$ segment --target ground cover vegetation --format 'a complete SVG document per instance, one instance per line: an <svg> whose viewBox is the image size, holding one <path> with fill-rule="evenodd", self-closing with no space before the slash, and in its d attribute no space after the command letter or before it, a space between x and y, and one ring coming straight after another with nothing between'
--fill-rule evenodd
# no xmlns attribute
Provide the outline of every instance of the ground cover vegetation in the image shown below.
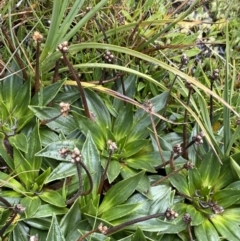
<svg viewBox="0 0 240 241"><path fill-rule="evenodd" d="M0 239L14 241L18 240L77 241L85 240L100 241L106 240L127 241L182 241L210 241L225 240L238 241L240 236L240 164L239 135L240 129L239 100L239 1L218 0L214 1L124 0L75 1L71 0L8 1L0 0L0 203Z"/></svg>

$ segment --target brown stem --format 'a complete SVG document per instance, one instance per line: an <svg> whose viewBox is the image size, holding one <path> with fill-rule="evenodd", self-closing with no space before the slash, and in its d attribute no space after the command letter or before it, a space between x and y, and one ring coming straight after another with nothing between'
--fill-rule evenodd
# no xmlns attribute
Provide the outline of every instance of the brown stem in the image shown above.
<svg viewBox="0 0 240 241"><path fill-rule="evenodd" d="M55 120L61 116L62 114L61 112L60 114L50 119L44 120L43 119L40 123L40 125L46 125L46 124L51 122Z"/></svg>
<svg viewBox="0 0 240 241"><path fill-rule="evenodd" d="M27 72L26 72L24 64L18 53L15 48L9 36L8 35L6 30L5 27L1 26L2 32L8 43L10 49L13 54L14 52L16 60L18 64L22 71L24 81L25 80L29 79L28 78Z"/></svg>
<svg viewBox="0 0 240 241"><path fill-rule="evenodd" d="M157 218L163 216L165 216L165 213L156 213L158 214L154 214L138 218L131 220L121 224L115 226L111 228L108 228L106 232L103 234L109 235L122 229L130 225L132 225L136 223L145 221L153 218ZM87 237L93 233L95 232L99 232L99 229L97 228L95 229L90 231L78 239L77 241L82 241Z"/></svg>
<svg viewBox="0 0 240 241"><path fill-rule="evenodd" d="M145 221L153 218L157 218L161 216L165 216L165 213L156 213L158 214L154 214L138 218L128 221L124 223L120 224L108 229L106 232L107 235L109 235L122 229L130 225L132 225L136 223Z"/></svg>
<svg viewBox="0 0 240 241"><path fill-rule="evenodd" d="M4 233L14 220L16 218L17 214L15 211L12 216L8 222L4 225L0 231L0 236L3 240L3 237Z"/></svg>
<svg viewBox="0 0 240 241"><path fill-rule="evenodd" d="M196 142L194 140L190 142L189 143L182 151L183 153L185 151ZM155 170L157 170L165 166L166 165L170 164L170 160L168 161L166 161L164 166L163 164L162 164L156 167L155 166ZM182 155L180 154L176 155L173 159L173 161L180 157Z"/></svg>
<svg viewBox="0 0 240 241"><path fill-rule="evenodd" d="M99 231L98 228L94 229L88 232L79 238L77 241L84 241L84 239L91 235L91 234L95 232L99 232Z"/></svg>
<svg viewBox="0 0 240 241"><path fill-rule="evenodd" d="M191 225L189 223L187 226L189 235L190 241L194 241L191 230Z"/></svg>
<svg viewBox="0 0 240 241"><path fill-rule="evenodd" d="M75 70L67 57L66 53L63 50L62 52L62 56L63 54L64 61L68 67L76 82L80 93L83 104L86 117L90 118L91 120L91 117L87 102L85 94L80 80Z"/></svg>
<svg viewBox="0 0 240 241"><path fill-rule="evenodd" d="M113 152L111 149L109 152L109 156L107 161L107 165L106 166L103 174L102 175L100 183L98 190L98 194L101 194L102 192L103 187L107 172L111 159Z"/></svg>
<svg viewBox="0 0 240 241"><path fill-rule="evenodd" d="M175 170L174 161L174 152L172 152L169 160L170 168L173 170Z"/></svg>
<svg viewBox="0 0 240 241"><path fill-rule="evenodd" d="M151 186L155 186L162 182L170 177L174 175L185 168L185 166L182 166L182 167L172 172L168 175L153 183Z"/></svg>
<svg viewBox="0 0 240 241"><path fill-rule="evenodd" d="M78 197L87 195L92 192L93 187L93 183L91 175L86 166L82 161L78 161L80 162L76 162L77 173L78 175L79 187L78 191L73 197L66 201L67 206L68 205L73 203ZM82 189L82 179L81 172L81 168L82 166L84 170L85 170L88 177L90 183L90 187L88 191L83 192Z"/></svg>

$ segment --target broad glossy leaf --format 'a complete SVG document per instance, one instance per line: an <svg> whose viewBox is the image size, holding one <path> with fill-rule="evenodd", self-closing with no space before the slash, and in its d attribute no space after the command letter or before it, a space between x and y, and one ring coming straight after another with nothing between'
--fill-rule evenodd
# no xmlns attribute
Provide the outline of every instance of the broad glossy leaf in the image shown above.
<svg viewBox="0 0 240 241"><path fill-rule="evenodd" d="M0 82L0 99L2 99L6 105L8 110L11 111L15 108L15 101L14 101L23 83L22 79L17 75L15 74L9 74L5 79ZM17 70L17 68L16 64L13 64L11 67L11 71Z"/></svg>
<svg viewBox="0 0 240 241"><path fill-rule="evenodd" d="M52 159L64 161L70 162L68 161L71 159L67 158L63 158L59 153L59 152L63 147L69 149L69 150L73 150L77 145L78 142L75 140L65 140L61 141L57 141L50 144L40 151L35 154L35 156L44 157L52 158ZM81 149L79 146L78 147Z"/></svg>
<svg viewBox="0 0 240 241"><path fill-rule="evenodd" d="M149 179L145 173L142 178L139 182L136 188L136 190L143 194L143 195L148 197L150 200L152 197L149 191L150 191L150 183ZM126 166L123 166L121 169L121 174L124 179L126 179L130 177L132 177L138 173L140 172Z"/></svg>
<svg viewBox="0 0 240 241"><path fill-rule="evenodd" d="M36 156L35 155L36 153L40 151L42 147L39 132L39 123L37 122L35 126L31 132L30 136L28 136L28 142L29 142L27 154L26 152L25 157L27 161L28 161L34 171L33 174L34 174L34 178L37 178L38 176L38 172L40 169L42 161L42 157Z"/></svg>
<svg viewBox="0 0 240 241"><path fill-rule="evenodd" d="M214 193L213 195L213 199L215 202L216 200L218 204L224 208L226 208L230 206L239 200L240 200L240 190L232 189L223 189L225 190L220 190Z"/></svg>
<svg viewBox="0 0 240 241"><path fill-rule="evenodd" d="M35 196L36 197L24 197L21 201L21 205L22 203L23 207L27 207L26 208L25 212L26 218L32 218L32 216L36 213L38 209L41 205L41 199L40 201L39 197Z"/></svg>
<svg viewBox="0 0 240 241"><path fill-rule="evenodd" d="M190 214L191 220L192 220L191 222L191 226L197 226L201 224L203 221L204 223L205 218L203 214L196 209L195 208L193 205L187 205L186 209L186 213Z"/></svg>
<svg viewBox="0 0 240 241"><path fill-rule="evenodd" d="M115 160L111 161L110 162L109 167L107 171L107 175L109 183L112 183L117 177L120 173L121 167L120 163L117 161L113 161Z"/></svg>
<svg viewBox="0 0 240 241"><path fill-rule="evenodd" d="M111 208L100 217L108 222L110 222L117 219L121 218L130 214L133 212L138 208L139 204L121 204L123 205L118 205Z"/></svg>
<svg viewBox="0 0 240 241"><path fill-rule="evenodd" d="M0 155L11 169L12 170L14 170L14 165L13 160L11 156L11 153L8 152L11 152L11 149L7 150L5 144L5 135L2 133L0 133Z"/></svg>
<svg viewBox="0 0 240 241"><path fill-rule="evenodd" d="M13 145L20 150L26 153L28 150L28 144L29 142L27 141L27 137L22 133L15 135L11 137L9 137L9 141L11 144L12 145Z"/></svg>
<svg viewBox="0 0 240 241"><path fill-rule="evenodd" d="M62 162L54 169L45 182L45 183L49 183L53 181L62 179L67 177L72 176L76 174L76 167L72 163L68 163Z"/></svg>
<svg viewBox="0 0 240 241"><path fill-rule="evenodd" d="M104 130L101 128L99 128L99 125L95 122L89 119L83 118L78 116L73 113L74 118L79 128L83 133L86 137L88 133L88 132L93 133L95 134L92 137L94 142L98 148L98 149L103 150L105 149L107 141L106 130Z"/></svg>
<svg viewBox="0 0 240 241"><path fill-rule="evenodd" d="M200 190L202 186L202 180L197 168L192 168L194 169L188 170L188 178L189 190L191 194L192 197L195 194L196 190Z"/></svg>
<svg viewBox="0 0 240 241"><path fill-rule="evenodd" d="M48 104L49 104L50 101L54 99L57 94L60 90L62 86L65 81L66 80L60 80L55 83L49 85L43 88L42 92L42 96L40 97L41 92L36 93L32 99L31 101L31 105L38 105L40 103L40 99L42 99L42 105L44 106Z"/></svg>
<svg viewBox="0 0 240 241"><path fill-rule="evenodd" d="M114 123L113 130L114 135L117 141L121 139L125 136L127 136L132 127L133 118L133 114L132 105L128 104L126 104L119 112L117 117Z"/></svg>
<svg viewBox="0 0 240 241"><path fill-rule="evenodd" d="M93 114L95 123L98 123L100 129L106 127L111 128L111 121L109 112L104 103L97 93L88 89L85 89L85 92L88 104L89 109L92 114Z"/></svg>
<svg viewBox="0 0 240 241"><path fill-rule="evenodd" d="M132 194L135 190L142 177L144 173L145 172L141 172L136 175L127 179L123 180L119 182L109 189L104 198L99 208L99 214L101 214L107 211L111 208L115 206L119 205L126 201Z"/></svg>
<svg viewBox="0 0 240 241"><path fill-rule="evenodd" d="M63 117L61 114L61 116L54 120L47 123L46 125L51 129L57 132L62 132L67 135L68 134L72 132L76 129L77 129L77 126L75 122L72 117L68 115L69 116ZM41 121L47 121L60 115L60 109L58 110L54 108L50 107L30 106L29 107L34 113Z"/></svg>
<svg viewBox="0 0 240 241"><path fill-rule="evenodd" d="M129 133L130 139L131 140L146 138L148 134L149 136L149 130L146 128L149 127L151 124L151 120L148 113L145 111L141 109L139 109L134 116L133 127L132 131ZM168 94L169 93L165 92L151 99L150 100L154 107L154 111L157 112L164 108L166 100L167 100Z"/></svg>
<svg viewBox="0 0 240 241"><path fill-rule="evenodd" d="M34 170L31 166L29 162L24 157L20 151L15 147L14 148L14 164L16 173L17 173L19 178L25 186L27 190L30 190L30 187L33 185L34 181L34 172L37 172L37 174L39 170Z"/></svg>
<svg viewBox="0 0 240 241"><path fill-rule="evenodd" d="M64 207L66 206L64 198L57 192L56 191L48 190L44 190L40 195L39 193L39 197L44 201L47 203L51 204L58 207Z"/></svg>
<svg viewBox="0 0 240 241"><path fill-rule="evenodd" d="M19 222L15 227L13 230L12 235L11 233L10 240L8 241L16 241L14 240L23 241L28 241L29 239L28 235L29 229L29 227L23 222Z"/></svg>
<svg viewBox="0 0 240 241"><path fill-rule="evenodd" d="M169 179L171 183L179 192L189 196L191 195L189 189L187 181L186 176L180 173L177 173L175 174L169 178Z"/></svg>
<svg viewBox="0 0 240 241"><path fill-rule="evenodd" d="M233 174L236 175L236 176L239 180L240 176L240 167L238 163L231 157L230 158L230 164Z"/></svg>
<svg viewBox="0 0 240 241"><path fill-rule="evenodd" d="M45 182L48 178L51 172L51 168L50 167L47 169L36 178L35 181L38 185L40 188L40 190L42 190L42 186L46 183Z"/></svg>
<svg viewBox="0 0 240 241"><path fill-rule="evenodd" d="M125 145L123 155L125 158L130 157L139 152L143 149L149 147L151 150L151 146L148 140L144 140L138 139L136 140L135 140L131 142L129 142Z"/></svg>
<svg viewBox="0 0 240 241"><path fill-rule="evenodd" d="M221 166L215 154L211 151L205 155L198 170L202 179L202 185L205 187L211 187L218 181L219 173L220 175Z"/></svg>
<svg viewBox="0 0 240 241"><path fill-rule="evenodd" d="M16 116L18 120L22 117L27 115L30 111L29 112L28 105L30 104L31 96L31 81L29 80L24 82L18 91L17 95L15 97L14 101L15 105L14 112L14 116Z"/></svg>
<svg viewBox="0 0 240 241"><path fill-rule="evenodd" d="M52 222L50 228L50 229L47 236L46 241L65 241L64 234L63 236L62 231L60 227L56 218L56 216L57 215L53 214Z"/></svg>
<svg viewBox="0 0 240 241"><path fill-rule="evenodd" d="M155 168L151 165L151 160L147 161L140 157L142 156L140 155L138 156L137 156L133 158L129 158L123 161L128 165L126 166L128 166L137 170L144 170L149 172L156 173L156 172ZM159 156L159 153L158 154Z"/></svg>
<svg viewBox="0 0 240 241"><path fill-rule="evenodd" d="M66 208L62 208L58 207L48 204L43 204L45 205L41 205L37 211L37 212L31 217L35 219L36 218L52 217L52 214L55 213L57 215L61 215L66 214L69 210Z"/></svg>
<svg viewBox="0 0 240 241"><path fill-rule="evenodd" d="M38 229L45 230L49 230L51 223L52 214L51 212L51 215L47 215L49 216L47 217L51 216L49 217L51 218L34 218L33 216L33 219L27 219L23 221L30 226L35 228ZM34 236L36 234L35 232Z"/></svg>
<svg viewBox="0 0 240 241"><path fill-rule="evenodd" d="M197 240L202 241L219 241L220 239L217 232L215 228L212 224L208 219L205 219L205 221L199 225L195 227L194 228L194 232L197 238Z"/></svg>
<svg viewBox="0 0 240 241"><path fill-rule="evenodd" d="M229 158L225 158L227 159L223 160L223 165L221 167L220 173L217 181L214 186L215 191L216 190L220 190L220 189L225 187L229 185L230 184L235 181L235 178L233 174L232 173L230 164L230 160ZM240 157L240 155L237 156Z"/></svg>
<svg viewBox="0 0 240 241"><path fill-rule="evenodd" d="M0 185L3 186L8 187L19 193L23 193L26 192L26 191L23 185L11 176L10 176L3 172L0 172Z"/></svg>
<svg viewBox="0 0 240 241"><path fill-rule="evenodd" d="M233 221L226 218L220 215L216 215L212 217L211 220L213 224L217 230L221 235L223 237L227 239L228 240L235 241L239 241L240 233L240 228L238 224Z"/></svg>
<svg viewBox="0 0 240 241"><path fill-rule="evenodd" d="M60 140L59 135L58 135L54 132L48 129L49 128L43 129L42 127L39 131L40 137L42 144L44 147L54 142L56 142Z"/></svg>
<svg viewBox="0 0 240 241"><path fill-rule="evenodd" d="M140 241L145 241L146 239L144 234L140 228L139 227L133 235L131 240L133 241L137 241L142 240Z"/></svg>
<svg viewBox="0 0 240 241"><path fill-rule="evenodd" d="M82 219L80 210L78 201L77 203L76 201L71 207L70 209L64 216L61 220L60 225L61 230L65 237L66 236L67 236L72 229L72 226Z"/></svg>
<svg viewBox="0 0 240 241"><path fill-rule="evenodd" d="M228 220L230 220L240 225L240 208L238 207L236 208L229 208L225 210L224 211L221 215L227 219Z"/></svg>
<svg viewBox="0 0 240 241"><path fill-rule="evenodd" d="M83 146L82 151L83 160L88 169L91 174L92 179L93 183L93 189L92 193L94 196L97 195L97 191L100 183L101 175L101 168L100 157L99 152L94 142L93 141L91 133L89 132L86 138L86 140ZM89 182L88 180L87 183Z"/></svg>

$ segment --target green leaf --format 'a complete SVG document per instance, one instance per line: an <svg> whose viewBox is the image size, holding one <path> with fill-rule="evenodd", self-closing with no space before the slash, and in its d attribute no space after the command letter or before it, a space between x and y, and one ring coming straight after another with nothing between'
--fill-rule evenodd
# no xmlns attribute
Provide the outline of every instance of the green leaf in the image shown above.
<svg viewBox="0 0 240 241"><path fill-rule="evenodd" d="M199 169L198 168L202 181L203 188L204 187L212 187L218 180L218 178L220 174L221 165L218 160L215 154L211 151L204 156L200 166Z"/></svg>
<svg viewBox="0 0 240 241"><path fill-rule="evenodd" d="M100 156L97 148L94 142L90 133L90 131L87 135L86 140L83 146L82 151L83 160L86 165L88 169L91 174L92 179L93 183L93 189L91 193L93 196L92 198L94 199L97 194L97 191L100 183L101 177L101 169ZM87 186L89 182L90 181L87 181Z"/></svg>
<svg viewBox="0 0 240 241"><path fill-rule="evenodd" d="M64 216L61 220L60 225L61 230L65 237L66 236L70 233L70 232L72 229L74 224L75 224L82 219L81 216L80 208L79 207L79 203L77 202L75 202L71 207L70 209Z"/></svg>
<svg viewBox="0 0 240 241"><path fill-rule="evenodd" d="M114 135L117 141L121 139L125 136L127 136L132 127L133 119L133 114L132 105L128 104L121 109L120 110L116 119L114 123L113 130Z"/></svg>
<svg viewBox="0 0 240 241"><path fill-rule="evenodd" d="M14 165L13 160L11 156L11 151L12 151L11 147L9 147L9 151L5 145L6 141L5 139L5 135L2 133L0 133L0 155L4 160L9 167L10 167L13 172L14 168Z"/></svg>
<svg viewBox="0 0 240 241"><path fill-rule="evenodd" d="M43 204L45 205L41 205L37 211L37 212L31 217L35 219L36 218L52 217L53 213L56 215L61 215L66 214L69 210L66 208L61 208L48 204Z"/></svg>
<svg viewBox="0 0 240 241"><path fill-rule="evenodd" d="M123 156L126 158L130 157L139 152L144 148L146 148L148 145L150 148L150 144L148 140L144 140L138 139L127 143L124 148L125 149L123 153Z"/></svg>
<svg viewBox="0 0 240 241"><path fill-rule="evenodd" d="M232 189L223 189L225 190L220 190L215 192L213 195L213 199L215 202L216 200L218 204L224 208L226 208L230 206L239 200L240 200L240 190Z"/></svg>
<svg viewBox="0 0 240 241"><path fill-rule="evenodd" d="M212 224L208 219L205 219L205 221L199 225L195 227L194 228L194 232L197 238L197 240L212 241L219 241L220 239L216 230Z"/></svg>
<svg viewBox="0 0 240 241"><path fill-rule="evenodd" d="M108 168L107 173L107 175L109 183L111 183L117 178L120 173L121 167L120 163L117 161L111 161Z"/></svg>
<svg viewBox="0 0 240 241"><path fill-rule="evenodd" d="M186 213L189 213L192 220L191 222L191 226L197 226L201 224L203 221L204 223L205 218L203 214L197 210L196 210L194 206L190 205L187 205L186 209Z"/></svg>
<svg viewBox="0 0 240 241"><path fill-rule="evenodd" d="M230 165L233 173L239 180L240 176L240 167L238 163L231 157L230 158Z"/></svg>
<svg viewBox="0 0 240 241"><path fill-rule="evenodd" d="M98 124L100 129L103 128L104 130L106 126L107 127L111 129L111 121L109 112L104 103L98 94L90 90L87 90L86 88L85 92L88 104L89 109L91 113L92 113L94 117L94 121Z"/></svg>
<svg viewBox="0 0 240 241"><path fill-rule="evenodd" d="M23 83L23 84L18 91L17 95L15 96L14 103L15 103L14 114L18 120L23 117L24 118L25 116L25 119L29 111L28 106L30 104L31 94L31 81L29 80Z"/></svg>
<svg viewBox="0 0 240 241"><path fill-rule="evenodd" d="M217 230L223 237L224 238L228 240L235 241L239 241L240 233L240 228L238 224L233 221L226 218L220 215L216 215L212 217L211 220L213 224Z"/></svg>
<svg viewBox="0 0 240 241"><path fill-rule="evenodd" d="M228 220L230 220L240 225L240 208L229 208L225 210L221 215Z"/></svg>
<svg viewBox="0 0 240 241"><path fill-rule="evenodd" d="M57 132L62 132L67 135L77 129L77 126L75 122L71 116L67 116L65 117L61 115L61 116L54 120L47 123L46 125L51 129ZM34 113L41 121L47 121L51 120L56 117L59 116L60 112L60 109L58 110L54 108L50 107L30 106L29 107Z"/></svg>
<svg viewBox="0 0 240 241"><path fill-rule="evenodd" d="M42 98L42 105L44 106L48 104L52 101L60 90L65 81L66 80L59 80L57 82L47 86L42 89L42 96L40 97L41 92L39 92L35 94L31 101L31 105L38 105L40 103L39 99Z"/></svg>
<svg viewBox="0 0 240 241"><path fill-rule="evenodd" d="M42 147L39 132L39 123L37 122L30 134L29 137L28 142L29 142L27 154L26 152L25 157L27 161L28 161L34 171L33 173L34 179L38 177L38 172L40 169L42 162L42 158L38 156L35 156L36 153L40 151Z"/></svg>
<svg viewBox="0 0 240 241"><path fill-rule="evenodd" d="M169 178L169 179L171 183L179 192L189 196L191 196L188 186L187 180L185 176L186 175L184 175L180 173L177 173L175 174Z"/></svg>
<svg viewBox="0 0 240 241"><path fill-rule="evenodd" d="M189 190L191 194L192 197L195 194L196 190L200 190L202 186L202 180L197 168L195 168L188 171L188 178Z"/></svg>
<svg viewBox="0 0 240 241"><path fill-rule="evenodd" d="M109 189L104 198L99 208L99 214L101 214L107 211L111 208L120 204L121 204L127 200L132 194L135 190L142 177L144 173L145 172L141 172L134 176L119 182Z"/></svg>
<svg viewBox="0 0 240 241"><path fill-rule="evenodd" d="M79 128L83 133L86 137L88 133L88 132L93 133L95 134L92 137L94 142L98 148L98 149L103 150L105 149L107 141L106 133L107 132L102 129L104 128L100 128L98 124L88 118L84 118L79 116L74 113L73 114L74 118Z"/></svg>
<svg viewBox="0 0 240 241"><path fill-rule="evenodd" d="M142 241L146 241L145 236L141 229L139 228L138 228L132 237L131 241L137 241L141 240Z"/></svg>
<svg viewBox="0 0 240 241"><path fill-rule="evenodd" d="M71 163L60 163L52 172L49 176L45 182L45 184L49 183L53 181L62 179L67 177L72 176L76 174L76 166Z"/></svg>
<svg viewBox="0 0 240 241"><path fill-rule="evenodd" d="M0 173L0 184L1 186L8 187L19 193L23 193L26 192L26 191L23 185L12 177L12 176L5 174L7 173L1 172Z"/></svg>
<svg viewBox="0 0 240 241"><path fill-rule="evenodd" d="M46 241L65 241L65 239L62 233L62 231L60 227L56 218L56 216L57 215L53 214L52 222L50 228L50 229L47 236Z"/></svg>
<svg viewBox="0 0 240 241"><path fill-rule="evenodd" d="M137 156L133 158L129 158L125 160L126 165L137 170L144 170L149 172L156 173L156 172L155 168L151 165L151 160L149 160L149 163L144 157L143 159L141 155ZM158 154L159 156L159 153Z"/></svg>
<svg viewBox="0 0 240 241"><path fill-rule="evenodd" d="M11 111L15 108L15 101L14 101L17 95L19 90L20 90L23 83L22 79L17 75L16 74L12 75L7 76L4 80L0 82L0 100L3 100L6 105L8 110ZM12 65L11 68L12 71L17 70L17 66L16 65Z"/></svg>
<svg viewBox="0 0 240 241"><path fill-rule="evenodd" d="M14 145L15 147L24 152L27 153L28 149L28 142L26 136L22 133L15 135L11 137L9 137L9 141L12 146Z"/></svg>
<svg viewBox="0 0 240 241"><path fill-rule="evenodd" d="M145 173L142 178L138 184L136 188L136 190L143 194L143 195L148 197L150 200L152 197L149 191L150 191L150 183L149 179ZM121 174L124 179L126 179L130 177L132 177L138 173L140 173L139 172L133 169L126 166L123 166L121 170Z"/></svg>
<svg viewBox="0 0 240 241"><path fill-rule="evenodd" d="M29 239L27 229L28 231L28 226L24 223L23 222L19 222L14 228L11 236L10 241L16 241L14 240L23 241L28 241Z"/></svg>
<svg viewBox="0 0 240 241"><path fill-rule="evenodd" d="M36 213L38 209L41 205L41 199L40 201L39 197L35 196L36 197L24 197L21 201L21 205L22 203L23 207L27 207L26 208L25 212L26 218L32 218L32 216Z"/></svg>
<svg viewBox="0 0 240 241"><path fill-rule="evenodd" d="M60 155L59 152L63 147L69 149L67 150L72 150L77 146L77 142L79 145L79 141L73 140L65 140L61 141L57 141L50 144L40 151L35 154L35 156L52 158L52 159L64 161L69 162L70 159L69 158L65 158Z"/></svg>
<svg viewBox="0 0 240 241"><path fill-rule="evenodd" d="M42 173L35 179L36 184L38 185L40 189L39 191L43 189L42 188L45 183L45 182L49 176L51 172L51 168L50 167L47 169Z"/></svg>
<svg viewBox="0 0 240 241"><path fill-rule="evenodd" d="M39 170L33 170L29 162L24 157L20 151L15 147L14 148L14 162L15 170L18 175L19 179L24 183L27 190L30 190L31 187L34 183L34 172L37 172L37 174Z"/></svg>
<svg viewBox="0 0 240 241"><path fill-rule="evenodd" d="M116 220L120 218L128 215L135 211L135 209L137 209L139 205L140 204L126 204L114 206L115 207L111 208L101 216L101 218L109 222Z"/></svg>
<svg viewBox="0 0 240 241"><path fill-rule="evenodd" d="M65 201L63 198L58 192L50 190L44 190L40 195L39 193L39 197L44 201L47 203L51 204L58 207L64 207L66 206Z"/></svg>

